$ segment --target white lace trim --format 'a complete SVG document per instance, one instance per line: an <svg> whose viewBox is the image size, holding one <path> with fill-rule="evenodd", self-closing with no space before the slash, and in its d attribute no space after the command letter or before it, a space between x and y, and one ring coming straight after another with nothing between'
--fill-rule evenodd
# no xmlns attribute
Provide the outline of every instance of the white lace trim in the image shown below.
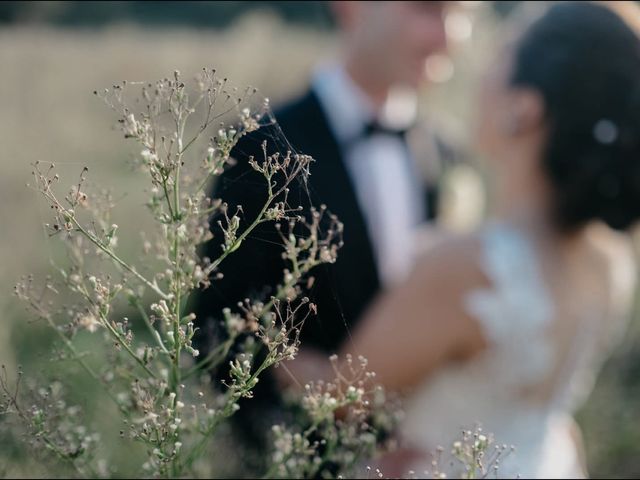
<svg viewBox="0 0 640 480"><path fill-rule="evenodd" d="M515 387L531 384L541 380L554 363L554 352L544 333L554 314L553 304L543 284L534 252L528 241L519 232L504 225L492 224L482 234L483 247L482 268L493 284L492 288L474 290L465 297L465 306L468 312L479 320L492 347L488 354L495 365L496 380ZM522 359L522 362L514 364L514 359Z"/></svg>

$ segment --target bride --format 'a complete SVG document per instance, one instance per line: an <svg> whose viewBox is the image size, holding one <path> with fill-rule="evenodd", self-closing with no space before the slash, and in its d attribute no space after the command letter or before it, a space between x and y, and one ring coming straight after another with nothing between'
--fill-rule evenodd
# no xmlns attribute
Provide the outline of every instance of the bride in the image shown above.
<svg viewBox="0 0 640 480"><path fill-rule="evenodd" d="M492 219L473 235L453 237L429 250L416 264L412 275L404 285L377 300L341 352L365 356L382 386L405 394L405 419L399 433L408 449L429 452L458 438L462 428L471 428L478 422L500 442L517 446L501 465L499 475L531 477L580 477L585 475L570 418L591 387L594 374L621 331L629 309L636 274L628 238L615 231L627 231L640 216L640 40L621 15L611 8L593 3L567 2L552 6L503 51L484 81L480 97L478 146L491 161L494 192ZM298 379L313 379L327 360L305 350L289 369ZM430 469L429 459L423 455L404 465L404 472Z"/></svg>

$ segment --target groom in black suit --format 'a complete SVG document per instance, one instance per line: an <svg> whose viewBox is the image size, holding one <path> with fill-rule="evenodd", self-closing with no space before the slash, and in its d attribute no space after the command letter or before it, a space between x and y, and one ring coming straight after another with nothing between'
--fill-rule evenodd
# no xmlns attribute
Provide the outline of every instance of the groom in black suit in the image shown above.
<svg viewBox="0 0 640 480"><path fill-rule="evenodd" d="M447 48L444 20L448 2L397 2L334 2L333 7L343 35L343 57L339 62L318 69L307 92L275 112L275 117L289 144L284 145L277 126L267 126L243 138L232 152L238 163L223 174L216 185L212 196L228 203L232 212L240 204L246 220L255 218L266 199L264 179L247 164L248 157L262 158L261 144L266 139L270 152L292 149L314 157L308 184L293 184L287 202L293 206L326 205L344 224L344 242L335 264L324 265L312 272L315 281L308 295L317 306L317 316L308 318L302 330L302 348L313 347L329 354L337 349L377 293L401 280L411 268L412 231L419 223L435 218L437 183L425 181L425 172L447 160L447 149L435 135L423 131L423 144L427 144L428 170L421 167L412 154L407 139L416 119L416 88L424 76L426 58ZM279 237L272 224L265 224L256 229L243 243L239 251L224 261L224 279L214 281L198 300L197 321L201 331L201 351L206 352L208 342L215 338L223 307L232 307L245 298L268 298L282 278L284 265ZM260 401L274 402L274 384L268 376L257 385L256 396L238 416L247 420L243 427L245 435L257 435L274 420L268 414L250 415L259 410ZM220 233L213 219L214 239L207 247L208 256L215 259L220 253Z"/></svg>

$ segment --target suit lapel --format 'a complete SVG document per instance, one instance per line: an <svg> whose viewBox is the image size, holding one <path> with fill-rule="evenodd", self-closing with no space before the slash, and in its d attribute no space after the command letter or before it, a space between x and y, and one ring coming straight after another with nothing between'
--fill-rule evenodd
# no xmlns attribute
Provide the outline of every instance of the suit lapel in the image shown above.
<svg viewBox="0 0 640 480"><path fill-rule="evenodd" d="M336 286L342 286L341 300L348 319L348 313L358 316L380 286L373 249L362 210L357 199L354 185L346 168L343 155L315 92L309 91L302 100L299 111L304 113L298 125L283 125L283 131L290 133L292 145L306 146L307 150L302 152L313 156L316 161L312 166L309 187L310 200L315 205L326 204L330 211L338 216L344 227L344 245L340 252L334 270Z"/></svg>

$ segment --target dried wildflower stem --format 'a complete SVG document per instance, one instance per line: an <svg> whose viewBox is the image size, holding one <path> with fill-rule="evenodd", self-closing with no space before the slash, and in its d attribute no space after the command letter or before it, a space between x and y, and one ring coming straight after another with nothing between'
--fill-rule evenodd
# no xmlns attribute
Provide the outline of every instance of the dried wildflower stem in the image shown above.
<svg viewBox="0 0 640 480"><path fill-rule="evenodd" d="M203 191L209 184L212 178L213 178L217 175L214 172L220 168L223 168L225 162L223 161L218 161L211 171L206 174L200 183L196 187L194 190L194 193L198 193ZM211 208L209 209L202 210L202 214L205 215L212 213L217 209L215 208Z"/></svg>
<svg viewBox="0 0 640 480"><path fill-rule="evenodd" d="M55 454L59 458L70 465L82 477L87 477L87 473L78 465L72 456L62 451L49 437L44 429L38 428L33 422L22 410L19 406L16 399L10 396L10 401L19 417L25 422L33 427L36 427L36 432L34 435L45 444L46 448Z"/></svg>
<svg viewBox="0 0 640 480"><path fill-rule="evenodd" d="M264 370L272 366L275 363L269 355L245 383L244 387L236 391L232 391L228 398L223 410L216 415L208 429L203 433L200 439L192 449L190 454L186 457L183 463L183 467L190 468L195 460L201 456L203 451L216 429L222 421L231 416L237 411L235 407L237 401L249 393L256 380Z"/></svg>
<svg viewBox="0 0 640 480"><path fill-rule="evenodd" d="M110 249L104 246L102 242L81 225L74 216L71 216L71 220L78 231L82 234L108 256L118 265L123 268L151 289L162 298L168 301L171 297L162 291L156 283L150 281L142 275L138 273L136 269L121 259Z"/></svg>
<svg viewBox="0 0 640 480"><path fill-rule="evenodd" d="M74 212L64 207L51 190L51 181L45 178L43 174L38 171L36 179L41 185L40 191L56 210L82 234L92 243L96 246L119 266L123 268L139 280L150 288L162 298L168 300L170 297L161 290L156 283L150 281L142 275L134 268L115 254L111 249L104 245L102 241L93 234L83 227L77 219Z"/></svg>
<svg viewBox="0 0 640 480"><path fill-rule="evenodd" d="M23 422L36 430L34 435L45 444L46 448L53 452L58 458L71 465L81 477L86 477L87 473L77 464L72 456L62 451L58 447L49 437L46 430L37 427L32 420L22 409L18 403L17 395L18 395L17 389L15 395L10 394L9 389L1 375L0 377L0 387L4 392L5 397L8 399L15 411Z"/></svg>
<svg viewBox="0 0 640 480"><path fill-rule="evenodd" d="M274 194L272 179L272 175L266 175L266 179L268 184L268 198L258 215L245 231L234 241L230 247L225 249L225 250L211 265L209 269L210 271L214 271L227 256L236 250L248 235L260 224L266 221L265 214L276 198L287 190L290 184L300 173L304 168L303 163L298 163L293 173L287 177L285 183Z"/></svg>
<svg viewBox="0 0 640 480"><path fill-rule="evenodd" d="M107 317L107 314L93 300L84 287L82 288L78 288L77 291L84 297L86 301L96 309L100 322L107 330L120 346L124 348L127 353L136 361L144 371L154 379L158 378L157 374L148 368L144 361L130 348L127 341L113 326Z"/></svg>
<svg viewBox="0 0 640 480"><path fill-rule="evenodd" d="M72 342L61 333L53 321L49 318L46 319L51 329L56 331L57 335L62 341L65 346L73 356L73 360L77 361L90 377L103 386L105 391L114 403L119 408L121 412L127 414L126 410L121 407L120 403L112 392L104 384L100 378L85 361L75 348Z"/></svg>
<svg viewBox="0 0 640 480"><path fill-rule="evenodd" d="M225 359L229 351L238 336L233 334L231 337L219 345L207 355L204 359L200 361L190 370L184 376L186 379L204 368L210 369L216 367L219 363ZM285 293L298 282L292 280L280 287L278 291L264 307L260 311L256 316L260 318L264 316L274 305L277 300L281 300L285 298Z"/></svg>
<svg viewBox="0 0 640 480"><path fill-rule="evenodd" d="M115 330L106 317L101 314L100 315L101 322L110 333L118 342L125 350L139 365L148 375L155 379L158 379L158 375L150 369L147 366L144 362L130 347L124 338Z"/></svg>
<svg viewBox="0 0 640 480"><path fill-rule="evenodd" d="M179 336L180 329L181 309L181 291L179 267L179 237L178 239L177 226L174 235L174 257L175 271L174 275L175 293L174 291L175 298L173 326L174 350L173 354L172 373L170 389L177 393L177 388L180 383L180 368L179 364L181 348L181 344ZM175 188L177 192L177 185Z"/></svg>
<svg viewBox="0 0 640 480"><path fill-rule="evenodd" d="M187 469L192 465L195 460L200 457L204 448L217 427L222 421L231 416L237 411L237 401L244 397L250 397L252 388L257 384L257 380L264 370L271 367L279 361L277 354L271 350L265 359L249 378L248 377L238 389L236 385L231 386L224 408L216 416L207 430L203 433L199 442L193 447L189 455L185 460L184 465Z"/></svg>
<svg viewBox="0 0 640 480"><path fill-rule="evenodd" d="M165 200L166 198L167 207L171 218L174 218L175 216L172 206L170 198L170 196L167 185L167 178L163 177L161 182Z"/></svg>
<svg viewBox="0 0 640 480"><path fill-rule="evenodd" d="M19 392L22 375L21 371L18 372L18 379L13 393L7 383L8 376L4 365L2 364L0 378L0 389L3 393L4 398L9 401L9 403L15 412L22 421L31 428L35 430L35 436L45 444L45 447L55 454L59 458L65 462L69 463L77 472L80 476L87 476L87 472L77 464L73 456L61 450L49 436L47 430L32 419L20 406L18 399Z"/></svg>
<svg viewBox="0 0 640 480"><path fill-rule="evenodd" d="M205 120L197 132L185 145L182 151L184 151L192 145L211 124L211 123L220 118L226 115L232 111L240 102L238 104L234 104L229 108L213 116L212 116L215 98L208 98L208 105L207 116ZM200 97L192 106L194 109L201 101L203 97Z"/></svg>
<svg viewBox="0 0 640 480"><path fill-rule="evenodd" d="M117 254L116 224L109 226L100 203L89 198L82 189L86 167L68 196L58 201L51 185L59 180L52 170L41 170L36 161L34 174L39 188L54 210L55 223L51 226L52 234L63 233L79 263L62 275L71 291L81 294L83 303L66 310L72 317L67 326L72 334L83 327L93 333L99 325L106 330L103 337L117 352L118 368L96 374L74 348L72 336L54 324L54 314L48 320L78 363L96 380L103 384L126 419L131 438L149 446L143 468L146 476L160 477L193 475L194 466L219 426L236 412L241 398L250 398L260 376L266 369L295 356L299 345L300 328L306 317L301 309L316 310L306 297L300 298L305 287L300 282L314 266L335 261L336 241L342 230L328 229L327 239L319 227L322 214L312 209L313 219L308 224L301 207L288 208L288 189L295 178L306 182L312 158L281 151L267 156L266 140L263 144L264 161L250 160L250 165L267 183L263 191L265 203L255 217L244 217L241 205L232 216L221 199L210 199L204 190L212 177L223 174L235 145L242 136L258 129L265 114L239 108L243 100L235 96L237 89L226 91L226 80L215 79L215 71L205 69L197 80L200 95L193 104L177 70L173 78L142 85L142 97L146 104L146 113L133 112L125 96L126 82L104 90L107 103L119 113L124 137L134 139L143 147L139 159L152 184L147 206L158 228L157 242L144 241L143 252L154 252L162 267L159 271L147 270L137 271L138 262L130 263ZM287 268L274 296L264 303L247 300L240 307L245 314L225 315L229 336L197 364L185 353L197 358L200 354L193 344L196 331L194 313L186 312L188 295L196 288L209 286L219 273L219 267L262 223L273 222L278 226L283 219L291 229L282 237ZM254 342L239 346L246 351L231 355L231 369L226 393L198 405L188 399L193 383L185 382L206 367L216 366L228 359L233 346L245 335L253 337ZM108 260L135 288L113 285L109 276L105 279L84 275L83 257L91 255ZM115 322L112 306L122 288L153 339L134 335L126 318ZM196 144L209 125L236 108L241 123L226 128L223 122L218 133L198 147L201 164L189 164L187 150ZM224 247L213 261L198 254L198 246L211 239L210 213L225 213L219 223L224 233ZM190 128L197 104L205 108L205 121ZM99 226L84 220L79 209L85 209L99 221ZM65 448L69 440L53 438L62 453L76 451ZM253 363L257 349L268 348L259 365ZM145 307L144 292L153 291L154 304ZM222 96L222 113L212 110L217 96ZM91 462L96 460L84 451L76 453ZM309 231L298 236L297 225ZM199 408L207 412L206 418L198 417Z"/></svg>
<svg viewBox="0 0 640 480"><path fill-rule="evenodd" d="M352 357L348 356L344 365L340 364L336 356L332 356L330 360L337 376L331 381L311 382L305 386L302 402L306 426L304 430L296 428L291 429L283 425L276 425L273 429L276 438L274 443L275 449L267 476L274 478L333 478L337 467L342 479L342 473L349 474L352 466L357 465L363 457L372 458L376 444L376 431L381 428L390 433L396 422L387 423L391 418L385 418L381 424L377 426L376 415L385 417L384 398L378 395L382 392L378 388L371 389L374 375L366 370L366 360L359 357L359 363L354 365Z"/></svg>
<svg viewBox="0 0 640 480"><path fill-rule="evenodd" d="M147 313L137 297L130 302L136 307L142 318L144 323L152 337L163 353L170 355L170 353L163 342L159 332L154 328Z"/></svg>
<svg viewBox="0 0 640 480"><path fill-rule="evenodd" d="M110 389L106 387L99 376L87 363L75 348L73 344L60 330L53 320L50 314L34 301L30 299L29 304L34 311L38 316L46 321L50 328L54 331L65 347L71 354L73 358L85 371L89 376L99 384L103 386L106 393L123 414L128 415L128 413L120 404L120 403Z"/></svg>
<svg viewBox="0 0 640 480"><path fill-rule="evenodd" d="M264 221L265 214L275 197L271 193L271 186L270 189L270 193L267 201L264 205L256 218L245 230L232 244L232 245L228 248L214 261L213 261L208 270L213 271L232 253L237 249L244 240L258 225Z"/></svg>
<svg viewBox="0 0 640 480"><path fill-rule="evenodd" d="M176 164L174 182L174 213L173 217L174 233L174 281L175 289L173 329L174 347L170 385L170 391L175 394L176 402L180 395L179 386L181 382L180 359L182 343L180 337L180 321L182 317L181 303L182 291L182 287L180 275L180 240L178 232L179 224L181 220L180 189L180 174L184 152L189 145L183 149L183 143L184 131L186 124L186 118L183 118L182 110L178 108L176 123L178 134L178 144L176 156ZM171 470L174 477L178 475L179 469L177 456L175 456L172 462ZM176 440L179 440L179 431L177 429L175 435ZM183 95L182 90L178 90L177 95L179 96ZM177 416L177 409L174 409L174 420ZM198 138L198 133L194 138Z"/></svg>
<svg viewBox="0 0 640 480"><path fill-rule="evenodd" d="M321 262L313 262L304 265L302 269L299 266L297 259L293 259L294 269L298 274L292 276L289 280L280 285L276 293L262 308L256 315L259 318L267 314L274 306L277 301L285 299L287 294L300 280L305 275L313 268ZM184 374L183 378L188 378L205 368L215 368L221 361L225 359L237 336L232 336L219 345L200 361L191 369Z"/></svg>
<svg viewBox="0 0 640 480"><path fill-rule="evenodd" d="M186 379L200 372L204 369L208 369L216 367L220 362L224 360L227 356L237 337L237 335L233 335L222 343L221 343L214 349L202 360L197 363L189 370L183 374L183 379Z"/></svg>

